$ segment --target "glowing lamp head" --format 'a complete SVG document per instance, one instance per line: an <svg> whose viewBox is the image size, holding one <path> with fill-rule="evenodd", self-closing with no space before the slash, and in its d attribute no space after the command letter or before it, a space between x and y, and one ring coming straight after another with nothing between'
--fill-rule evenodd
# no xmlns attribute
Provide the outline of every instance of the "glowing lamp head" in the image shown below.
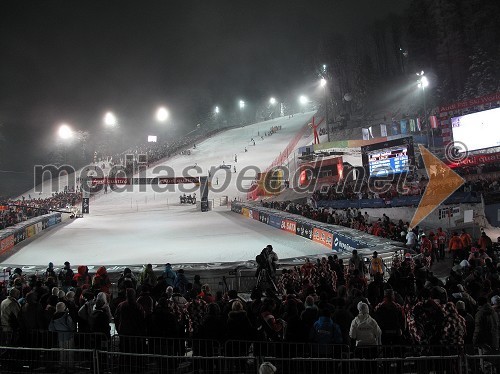
<svg viewBox="0 0 500 374"><path fill-rule="evenodd" d="M111 112L107 112L105 115L104 119L104 123L109 126L114 126L117 124L117 120L115 115Z"/></svg>
<svg viewBox="0 0 500 374"><path fill-rule="evenodd" d="M308 98L306 96L302 95L299 98L299 103L302 105L304 105L308 103Z"/></svg>
<svg viewBox="0 0 500 374"><path fill-rule="evenodd" d="M326 86L327 82L325 78L321 78L320 82L320 86L322 87Z"/></svg>
<svg viewBox="0 0 500 374"><path fill-rule="evenodd" d="M156 113L156 119L160 122L164 122L169 118L169 114L168 110L164 107L159 107Z"/></svg>
<svg viewBox="0 0 500 374"><path fill-rule="evenodd" d="M59 127L58 134L61 139L67 139L71 138L73 133L70 127L66 124L63 124Z"/></svg>
<svg viewBox="0 0 500 374"><path fill-rule="evenodd" d="M218 106L216 106L214 111L217 115L220 111L220 110Z"/></svg>
<svg viewBox="0 0 500 374"><path fill-rule="evenodd" d="M273 97L271 97L269 101L271 105L277 104L276 103L276 99Z"/></svg>
<svg viewBox="0 0 500 374"><path fill-rule="evenodd" d="M239 108L242 109L245 107L245 102L242 100L240 100L239 103Z"/></svg>

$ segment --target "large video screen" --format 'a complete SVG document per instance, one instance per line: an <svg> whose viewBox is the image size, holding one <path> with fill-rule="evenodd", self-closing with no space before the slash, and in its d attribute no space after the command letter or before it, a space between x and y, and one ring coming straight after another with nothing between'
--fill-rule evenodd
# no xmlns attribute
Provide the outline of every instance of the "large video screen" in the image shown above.
<svg viewBox="0 0 500 374"><path fill-rule="evenodd" d="M467 147L467 151L471 151L500 146L500 108L496 108L489 110L483 111L458 117L454 117L451 119L453 138L454 142L462 142ZM462 147L458 147L462 152L466 150Z"/></svg>
<svg viewBox="0 0 500 374"><path fill-rule="evenodd" d="M401 174L409 171L410 165L414 165L414 156L413 139L410 137L405 137L379 143L372 144L361 148L362 153L363 165L368 174L369 177L385 177L392 174Z"/></svg>
<svg viewBox="0 0 500 374"><path fill-rule="evenodd" d="M408 151L407 147L401 146L397 146L368 153L368 167L370 176L382 177L391 174L399 174L403 172L407 172L409 166Z"/></svg>

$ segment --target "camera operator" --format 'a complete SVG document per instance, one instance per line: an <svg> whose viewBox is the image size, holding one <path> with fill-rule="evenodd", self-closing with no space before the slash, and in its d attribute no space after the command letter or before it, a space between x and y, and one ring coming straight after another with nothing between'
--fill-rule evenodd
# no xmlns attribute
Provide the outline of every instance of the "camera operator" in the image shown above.
<svg viewBox="0 0 500 374"><path fill-rule="evenodd" d="M261 280L265 282L270 282L276 290L275 281L276 273L278 257L276 253L273 250L272 245L267 245L256 258L258 266L255 276Z"/></svg>

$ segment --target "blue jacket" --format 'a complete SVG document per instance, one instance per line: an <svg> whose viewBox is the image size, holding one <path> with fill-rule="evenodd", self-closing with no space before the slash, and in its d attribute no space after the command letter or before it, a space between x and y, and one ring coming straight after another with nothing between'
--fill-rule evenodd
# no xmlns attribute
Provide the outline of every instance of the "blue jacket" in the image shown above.
<svg viewBox="0 0 500 374"><path fill-rule="evenodd" d="M163 278L165 279L167 286L171 286L173 287L175 282L176 276L177 276L175 271L172 270L171 266L165 266L165 269L163 273Z"/></svg>
<svg viewBox="0 0 500 374"><path fill-rule="evenodd" d="M341 330L339 325L333 322L331 318L321 316L314 324L311 333L311 342L323 345L332 344L342 344L342 335Z"/></svg>

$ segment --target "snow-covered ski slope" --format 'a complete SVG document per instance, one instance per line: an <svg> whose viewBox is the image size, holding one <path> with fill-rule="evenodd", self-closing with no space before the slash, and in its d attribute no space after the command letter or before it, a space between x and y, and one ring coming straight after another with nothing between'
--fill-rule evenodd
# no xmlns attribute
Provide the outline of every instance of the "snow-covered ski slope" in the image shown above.
<svg viewBox="0 0 500 374"><path fill-rule="evenodd" d="M156 191L150 186L137 186L119 191L98 194L90 203L90 214L45 232L21 245L21 249L5 260L3 264L46 265L49 261L59 264L69 260L72 264L107 265L123 265L177 263L214 263L253 260L265 245L271 244L281 259L331 253L328 249L310 240L293 235L231 212L228 207L218 205L221 199L246 198L246 193L238 188L238 182L247 188L256 171L247 171L245 181L239 182L241 170L246 167L255 167L263 172L315 114L311 112L272 120L222 132L196 145L196 149L190 148L192 155L177 155L158 164L172 168L177 176L182 176L183 171L192 176L206 175L211 167L217 168L224 163L231 166L230 173L218 168L212 175L212 189L208 195L215 205L211 212L201 212L193 205L180 205L180 186L175 186L175 191ZM296 147L309 144L313 141L310 131L306 131ZM163 176L167 173L152 167L145 172L147 177ZM271 136L262 136L273 126L281 126L281 130ZM50 195L50 182L45 182L42 195ZM193 185L183 185L184 189L190 186L199 198L199 190ZM202 169L201 173L187 169L195 165ZM33 191L28 191L23 196L40 196ZM236 154L238 162L233 162ZM234 165L237 172L233 172Z"/></svg>

